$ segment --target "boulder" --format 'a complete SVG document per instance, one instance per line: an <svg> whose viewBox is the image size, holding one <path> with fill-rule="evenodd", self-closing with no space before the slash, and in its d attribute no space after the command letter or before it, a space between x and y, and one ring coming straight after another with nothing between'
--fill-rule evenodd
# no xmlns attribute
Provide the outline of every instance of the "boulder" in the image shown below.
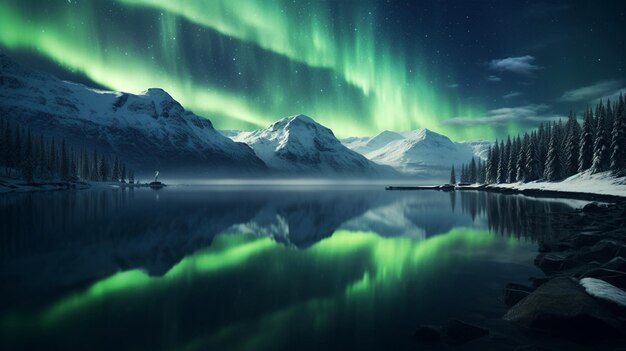
<svg viewBox="0 0 626 351"><path fill-rule="evenodd" d="M587 204L581 209L585 212L597 212L601 210L601 208L596 201L591 203Z"/></svg>
<svg viewBox="0 0 626 351"><path fill-rule="evenodd" d="M599 279L593 278L585 278L580 280L580 284L585 290L588 294L594 297L609 303L613 304L618 307L622 308L626 308L626 292L620 289L605 281Z"/></svg>
<svg viewBox="0 0 626 351"><path fill-rule="evenodd" d="M490 333L487 329L461 321L459 320L453 319L448 321L442 330L445 339L448 344L453 345L460 345L482 337L487 335Z"/></svg>
<svg viewBox="0 0 626 351"><path fill-rule="evenodd" d="M544 273L549 274L556 271L560 270L567 257L565 254L557 253L542 253L537 256L534 261L535 265L539 267Z"/></svg>
<svg viewBox="0 0 626 351"><path fill-rule="evenodd" d="M619 335L620 326L614 315L592 297L576 282L572 279L567 277L557 277L543 284L533 292L510 309L503 318L520 326L529 329L575 340L596 340L607 337L614 337Z"/></svg>
<svg viewBox="0 0 626 351"><path fill-rule="evenodd" d="M505 286L503 294L503 299L506 306L511 307L516 304L521 300L529 295L534 289L530 287L524 285L512 283L510 283Z"/></svg>
<svg viewBox="0 0 626 351"><path fill-rule="evenodd" d="M591 247L589 251L587 252L576 255L576 259L580 261L586 262L597 261L604 263L609 261L613 259L616 255L622 246L614 240L607 239L603 239Z"/></svg>
<svg viewBox="0 0 626 351"><path fill-rule="evenodd" d="M624 272L626 273L626 261L625 257L617 256L602 266L602 268Z"/></svg>
<svg viewBox="0 0 626 351"><path fill-rule="evenodd" d="M435 343L440 341L441 337L439 329L436 327L425 325L418 327L414 333L415 338L420 341L424 343Z"/></svg>
<svg viewBox="0 0 626 351"><path fill-rule="evenodd" d="M603 239L603 236L598 232L584 232L574 236L569 240L573 245L577 247L590 246L594 245Z"/></svg>
<svg viewBox="0 0 626 351"><path fill-rule="evenodd" d="M617 287L621 289L626 289L626 273L619 271L603 268L596 268L586 271L582 276L582 278L593 278L600 279Z"/></svg>

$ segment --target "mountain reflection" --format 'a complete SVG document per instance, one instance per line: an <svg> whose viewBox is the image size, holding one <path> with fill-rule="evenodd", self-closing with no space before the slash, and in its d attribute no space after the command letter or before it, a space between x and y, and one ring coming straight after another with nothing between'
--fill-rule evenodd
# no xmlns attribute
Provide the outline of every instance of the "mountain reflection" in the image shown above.
<svg viewBox="0 0 626 351"><path fill-rule="evenodd" d="M174 187L156 192L149 189L126 189L5 195L0 198L0 224L2 231L0 246L3 293L15 300L4 299L2 305L42 293L42 287L49 294L80 286L119 271L141 269L149 275L162 275L187 256L210 245L217 234L248 234L270 238L280 244L305 249L341 230L373 233L382 237L404 237L419 240L446 233L458 227L488 229L498 234L536 239L549 234L550 213L569 210L580 203L570 201L542 200L524 197L481 192L390 192L368 189L313 189L306 191L261 190L227 191L209 188Z"/></svg>

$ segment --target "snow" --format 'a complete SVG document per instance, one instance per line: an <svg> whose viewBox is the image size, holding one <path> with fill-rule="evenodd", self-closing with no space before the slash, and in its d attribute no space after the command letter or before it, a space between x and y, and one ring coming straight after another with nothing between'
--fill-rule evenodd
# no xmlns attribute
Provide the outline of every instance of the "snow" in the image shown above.
<svg viewBox="0 0 626 351"><path fill-rule="evenodd" d="M234 141L245 143L253 149L258 157L262 159L269 167L276 170L304 174L344 174L348 173L366 176L394 175L393 170L370 161L361 155L347 148L336 138L331 130L319 124L309 117L301 114L280 119L265 129L249 132L229 132L225 135L231 135Z"/></svg>
<svg viewBox="0 0 626 351"><path fill-rule="evenodd" d="M404 132L384 131L371 138L349 138L342 140L342 143L351 149L362 154L369 159L378 163L388 165L405 174L411 175L448 177L452 164L458 167L462 164L469 162L473 157L486 159L486 151L492 142L482 140L474 141L454 142L447 137L424 128L420 128L412 131Z"/></svg>
<svg viewBox="0 0 626 351"><path fill-rule="evenodd" d="M584 278L580 280L581 287L582 285L588 294L596 298L607 301L611 302L622 307L626 307L626 292L616 287L609 283L599 279L593 278Z"/></svg>
<svg viewBox="0 0 626 351"><path fill-rule="evenodd" d="M30 128L36 133L43 133L49 137L63 137L71 145L123 156L127 164L136 169L142 167L148 171L164 165L173 165L198 169L206 166L212 169L223 167L241 169L248 167L252 169L265 169L262 163L247 146L236 143L216 131L210 121L187 111L165 91L159 88L151 88L139 94L133 94L95 89L80 84L60 80L50 75L30 70L15 63L6 56L0 54L0 80L8 83L0 85L0 112L17 123Z"/></svg>
<svg viewBox="0 0 626 351"><path fill-rule="evenodd" d="M526 183L496 184L491 186L499 188L507 188L519 190L524 190L528 189L585 193L621 196L626 197L626 179L622 178L617 178L612 175L610 171L593 174L591 171L585 171L572 176L560 182L552 182L538 181Z"/></svg>

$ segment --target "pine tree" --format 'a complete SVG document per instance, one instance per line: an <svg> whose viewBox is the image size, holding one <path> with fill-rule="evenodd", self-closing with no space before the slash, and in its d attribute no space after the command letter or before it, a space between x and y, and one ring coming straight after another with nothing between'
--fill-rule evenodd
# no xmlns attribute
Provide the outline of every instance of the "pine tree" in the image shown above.
<svg viewBox="0 0 626 351"><path fill-rule="evenodd" d="M125 182L127 177L127 172L125 163L122 163L121 166L121 181Z"/></svg>
<svg viewBox="0 0 626 351"><path fill-rule="evenodd" d="M611 150L611 169L615 175L620 176L626 175L626 108L624 98L621 93L614 112L614 120L612 133Z"/></svg>
<svg viewBox="0 0 626 351"><path fill-rule="evenodd" d="M592 166L593 156L594 133L593 122L593 118L590 111L586 111L584 115L580 147L579 158L579 166L578 171L580 172L584 171L588 169Z"/></svg>
<svg viewBox="0 0 626 351"><path fill-rule="evenodd" d="M502 140L500 144L500 149L498 165L497 176L497 183L505 183L506 181L506 173L508 162L507 156L509 151L509 150L506 149L505 145Z"/></svg>
<svg viewBox="0 0 626 351"><path fill-rule="evenodd" d="M565 156L564 176L568 177L578 172L580 155L580 146L581 130L575 115L571 110L566 127L566 131Z"/></svg>
<svg viewBox="0 0 626 351"><path fill-rule="evenodd" d="M48 166L49 171L51 176L56 174L58 170L56 166L57 166L57 157L56 144L54 140L53 139L50 143L49 153Z"/></svg>
<svg viewBox="0 0 626 351"><path fill-rule="evenodd" d="M119 160L117 157L115 157L112 170L112 180L114 181L118 181L120 177L119 175L120 171Z"/></svg>
<svg viewBox="0 0 626 351"><path fill-rule="evenodd" d="M22 177L26 179L27 181L31 182L33 181L34 173L33 143L32 136L30 130L28 130L27 135L24 146L24 150L23 157L21 161L21 165Z"/></svg>
<svg viewBox="0 0 626 351"><path fill-rule="evenodd" d="M610 160L609 139L605 127L605 112L602 103L600 103L597 109L598 113L596 129L596 134L593 151L592 169L594 173L608 170L610 165Z"/></svg>
<svg viewBox="0 0 626 351"><path fill-rule="evenodd" d="M496 139L496 142L491 150L487 163L486 178L486 183L492 184L497 182L498 170L500 158L499 145Z"/></svg>
<svg viewBox="0 0 626 351"><path fill-rule="evenodd" d="M539 172L539 161L537 156L537 152L538 154L536 143L538 139L535 137L531 137L528 144L525 157L526 164L525 169L525 181L529 182L537 180L542 176Z"/></svg>
<svg viewBox="0 0 626 351"><path fill-rule="evenodd" d="M100 179L99 164L99 159L96 150L94 150L93 153L90 171L90 179L94 181L102 180Z"/></svg>
<svg viewBox="0 0 626 351"><path fill-rule="evenodd" d="M68 180L70 176L70 162L67 148L65 142L64 138L61 142L60 168L60 175L63 180Z"/></svg>
<svg viewBox="0 0 626 351"><path fill-rule="evenodd" d="M516 180L519 182L526 182L526 159L527 151L529 140L528 134L526 132L521 142L521 145L518 153L516 165Z"/></svg>
<svg viewBox="0 0 626 351"><path fill-rule="evenodd" d="M473 183L477 183L477 177L478 179L477 172L477 166L474 157L472 157L469 168L469 182L473 184Z"/></svg>
<svg viewBox="0 0 626 351"><path fill-rule="evenodd" d="M546 163L544 170L544 178L549 181L556 181L561 179L562 170L561 167L560 153L558 149L559 148L558 131L556 124L551 131L552 132L549 146L548 151Z"/></svg>
<svg viewBox="0 0 626 351"><path fill-rule="evenodd" d="M99 179L102 181L108 181L109 179L109 172L107 163L104 155L102 155L98 166Z"/></svg>
<svg viewBox="0 0 626 351"><path fill-rule="evenodd" d="M81 172L80 177L84 179L89 179L90 175L89 158L86 150L83 150L82 157L81 168Z"/></svg>
<svg viewBox="0 0 626 351"><path fill-rule="evenodd" d="M509 154L507 172L508 172L507 179L507 183L511 183L517 181L517 161L519 149L519 138L514 138L511 144L510 152Z"/></svg>
<svg viewBox="0 0 626 351"><path fill-rule="evenodd" d="M454 164L451 169L450 180L450 184L456 184L456 180L455 171Z"/></svg>
<svg viewBox="0 0 626 351"><path fill-rule="evenodd" d="M11 159L9 165L11 168L15 168L19 166L19 165L22 160L23 155L22 150L22 141L20 128L16 125L15 132L15 137L14 142L12 146L13 148L13 152L11 155Z"/></svg>

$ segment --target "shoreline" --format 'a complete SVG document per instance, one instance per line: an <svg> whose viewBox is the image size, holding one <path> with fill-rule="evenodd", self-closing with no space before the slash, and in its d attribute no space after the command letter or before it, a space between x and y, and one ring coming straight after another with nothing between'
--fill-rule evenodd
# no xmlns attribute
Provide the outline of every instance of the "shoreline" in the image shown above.
<svg viewBox="0 0 626 351"><path fill-rule="evenodd" d="M617 202L626 201L626 197L619 195L603 194L584 192L579 192L539 189L520 189L507 187L503 187L495 185L469 185L453 186L449 184L444 185L424 186L386 186L384 190L391 191L413 191L426 190L449 191L481 191L506 194L518 195L522 195L539 198L560 198L606 202Z"/></svg>

